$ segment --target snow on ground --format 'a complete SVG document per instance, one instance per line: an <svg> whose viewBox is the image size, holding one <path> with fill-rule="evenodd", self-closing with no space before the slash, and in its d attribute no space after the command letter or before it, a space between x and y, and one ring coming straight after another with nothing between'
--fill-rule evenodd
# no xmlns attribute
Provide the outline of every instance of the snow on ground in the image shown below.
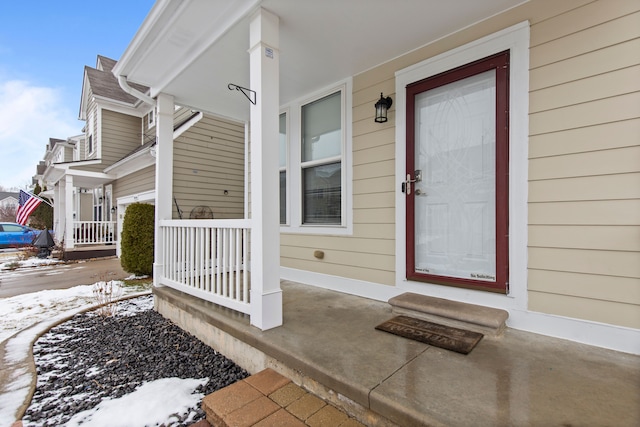
<svg viewBox="0 0 640 427"><path fill-rule="evenodd" d="M57 259L45 258L41 259L36 257L32 257L27 259L19 259L22 257L18 255L6 255L0 260L0 270L8 270L17 268L21 268L36 267L44 265L53 265L61 263L61 261Z"/></svg>
<svg viewBox="0 0 640 427"><path fill-rule="evenodd" d="M118 399L105 399L96 407L91 410L80 412L73 417L65 426L120 427L155 425L171 425L175 414L187 412L191 407L196 406L204 396L202 393L192 393L196 388L207 383L209 378L199 379L165 378L145 383L133 392Z"/></svg>
<svg viewBox="0 0 640 427"><path fill-rule="evenodd" d="M70 310L82 307L88 307L94 303L93 285L83 285L67 289L53 290L47 290L0 299L0 343L17 332L42 321L49 319Z"/></svg>
<svg viewBox="0 0 640 427"><path fill-rule="evenodd" d="M109 286L114 295L127 296L132 290L136 293L141 290L137 288L130 288L123 286L124 282L120 281L110 281L108 282L97 282L92 285L84 285L73 287L68 289L48 290L25 294L9 298L0 298L0 342L4 341L15 333L39 322L50 319L71 310L81 308L88 308L97 303L103 302L104 295L97 294L93 291L105 286Z"/></svg>
<svg viewBox="0 0 640 427"><path fill-rule="evenodd" d="M93 285L78 286L63 290L48 290L7 298L0 298L0 342L6 340L6 353L4 362L8 366L17 359L25 357L36 337L53 324L71 314L95 304L94 288L98 285L104 286L105 282L98 282ZM135 391L118 399L105 400L93 410L78 414L66 425L101 426L126 426L135 421L137 426L149 423L170 425L172 421L172 414L181 413L187 408L194 406L202 399L203 395L192 392L201 384L206 383L208 379L188 379L167 378L143 384ZM29 373L17 368L9 377L11 382L0 397L0 425L12 425L14 421L13 416L26 397L30 381ZM130 301L120 305L119 315L130 315L137 311L151 309L150 305ZM122 290L123 296L128 293L127 287L122 287L123 282L113 280L109 285ZM26 264L38 265L38 260L32 260Z"/></svg>

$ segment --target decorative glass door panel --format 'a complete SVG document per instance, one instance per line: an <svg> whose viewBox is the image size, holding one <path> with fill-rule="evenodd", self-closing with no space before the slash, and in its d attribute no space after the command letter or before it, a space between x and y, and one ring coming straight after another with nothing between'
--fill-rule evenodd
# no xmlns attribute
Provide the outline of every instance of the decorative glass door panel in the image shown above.
<svg viewBox="0 0 640 427"><path fill-rule="evenodd" d="M499 118L498 97L500 79L497 66L470 69L465 73L458 72L408 89L407 110L411 115L407 132L413 135L408 139L407 184L407 276L412 279L466 287L476 287L502 291L506 290L505 267L497 256L506 254L505 241L496 237L505 232L503 200L497 193L504 190L506 165L502 165L506 148L497 149L497 145L504 145L503 135L497 138L496 131L506 119Z"/></svg>

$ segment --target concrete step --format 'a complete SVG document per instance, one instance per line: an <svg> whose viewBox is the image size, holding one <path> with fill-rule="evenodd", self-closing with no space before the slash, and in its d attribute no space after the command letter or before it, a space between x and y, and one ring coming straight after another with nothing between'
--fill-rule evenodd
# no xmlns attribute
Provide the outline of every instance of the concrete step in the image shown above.
<svg viewBox="0 0 640 427"><path fill-rule="evenodd" d="M481 333L487 336L496 337L501 336L506 326L506 321L509 315L507 311L499 309L460 302L413 293L405 293L392 298L388 301L392 308L392 312L397 315L404 315L448 326L455 327Z"/></svg>

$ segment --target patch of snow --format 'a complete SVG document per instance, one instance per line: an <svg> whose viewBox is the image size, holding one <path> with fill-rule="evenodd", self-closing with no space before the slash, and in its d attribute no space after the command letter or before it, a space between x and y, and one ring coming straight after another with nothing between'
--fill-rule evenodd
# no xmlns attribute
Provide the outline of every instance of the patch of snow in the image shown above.
<svg viewBox="0 0 640 427"><path fill-rule="evenodd" d="M4 261L0 265L0 270L10 269L9 268L11 264L13 268L22 268L35 267L45 265L54 265L63 262L57 259L32 257L25 260L20 260L18 256L14 256L16 257L4 258Z"/></svg>
<svg viewBox="0 0 640 427"><path fill-rule="evenodd" d="M98 302L94 294L95 284L77 286L67 289L47 290L0 299L0 343L17 332L39 322L54 318L61 314L68 315L68 311L80 308L89 308ZM124 282L118 281L111 281L113 288L118 290L119 294L123 296L130 294L130 288L122 286Z"/></svg>
<svg viewBox="0 0 640 427"><path fill-rule="evenodd" d="M101 403L91 410L78 413L64 425L71 427L85 425L90 425L94 427L126 427L136 425L155 425L164 424L175 415L183 416L204 397L202 393L193 393L196 388L207 383L209 378L199 379L163 378L152 382L144 383L133 392L118 399L105 399Z"/></svg>
<svg viewBox="0 0 640 427"><path fill-rule="evenodd" d="M138 276L136 275L132 275L122 280L137 280L149 278L151 276L145 275Z"/></svg>
<svg viewBox="0 0 640 427"><path fill-rule="evenodd" d="M96 301L93 291L95 285L82 285L66 289L41 291L8 298L0 298L0 342L7 340L5 344L5 353L4 358L0 363L12 372L0 394L0 426L12 425L16 411L22 405L29 394L31 383L31 375L24 362L31 349L32 344L36 337L43 333L56 324L73 315L94 306ZM138 290L132 290L123 286L123 295L139 294ZM135 309L142 310L144 305L129 304ZM119 281L114 281L119 288L123 283ZM127 314L124 309L122 314Z"/></svg>

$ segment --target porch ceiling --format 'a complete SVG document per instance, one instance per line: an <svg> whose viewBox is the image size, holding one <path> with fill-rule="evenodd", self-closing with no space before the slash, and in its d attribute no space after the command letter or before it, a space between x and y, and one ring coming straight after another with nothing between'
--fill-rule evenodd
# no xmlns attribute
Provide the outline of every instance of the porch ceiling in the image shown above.
<svg viewBox="0 0 640 427"><path fill-rule="evenodd" d="M74 187L92 188L99 186L114 180L115 176L99 172L85 171L71 168L66 165L52 165L46 171L43 178L46 182L54 184L63 179L67 175L73 176L73 183Z"/></svg>
<svg viewBox="0 0 640 427"><path fill-rule="evenodd" d="M149 86L153 97L162 92L173 95L178 104L246 121L249 116L249 102L238 92L228 90L227 84L232 83L249 87L249 17L260 6L280 17L280 101L282 105L347 77L355 75L491 16L522 3L528 0L458 0L444 2L440 0L406 0L400 1L378 0L193 0L186 2L159 0L154 6L115 68L114 74L127 76L129 81Z"/></svg>

